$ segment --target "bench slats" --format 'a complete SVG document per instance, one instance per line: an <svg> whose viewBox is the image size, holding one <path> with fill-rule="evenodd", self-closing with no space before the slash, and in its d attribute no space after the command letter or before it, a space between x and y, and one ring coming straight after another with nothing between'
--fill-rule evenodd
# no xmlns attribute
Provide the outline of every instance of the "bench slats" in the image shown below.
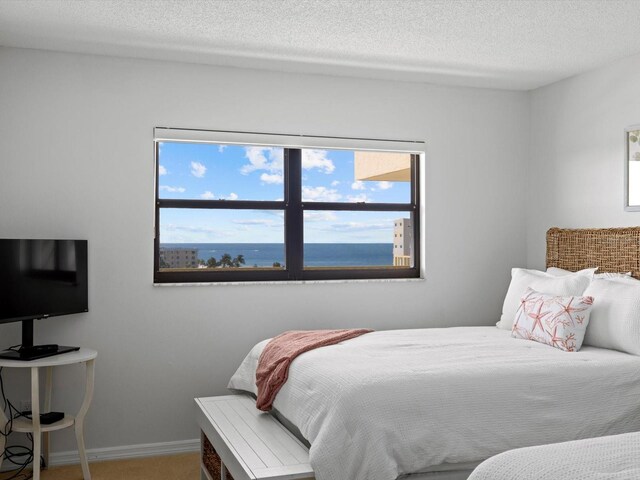
<svg viewBox="0 0 640 480"><path fill-rule="evenodd" d="M214 447L222 463L232 472L235 480L256 480L250 469L231 446L227 438L220 432L219 428L213 421L202 405L195 399L198 406L197 413L197 421L203 433ZM210 475L201 475L201 480L209 480ZM204 452L204 444L201 447L201 456ZM204 457L201 460L201 466L204 465ZM201 467L203 473L206 468Z"/></svg>
<svg viewBox="0 0 640 480"><path fill-rule="evenodd" d="M265 467L265 464L233 425L226 417L222 411L218 402L209 405L209 412L213 420L219 427L230 444L238 453L246 465L251 469ZM217 446L214 443L214 448Z"/></svg>
<svg viewBox="0 0 640 480"><path fill-rule="evenodd" d="M247 395L229 395L196 399L198 410L198 422L203 432L211 432L211 436L207 436L234 478L253 480L281 480L314 479L314 474L309 464L308 449L290 432L271 415L257 410L253 399Z"/></svg>
<svg viewBox="0 0 640 480"><path fill-rule="evenodd" d="M248 445L256 454L266 467L273 467L282 466L283 464L273 453L267 445L271 440L270 435L263 437L258 436L252 427L255 425L248 424L246 420L255 420L250 423L256 423L255 418L247 415L242 416L238 414L233 407L234 402L220 402L219 405L222 412L240 435L241 435Z"/></svg>
<svg viewBox="0 0 640 480"><path fill-rule="evenodd" d="M274 467L266 469L257 469L253 471L257 479L282 479L286 478L287 480L300 479L313 479L313 473L310 469L309 465L292 465L294 466L278 467Z"/></svg>
<svg viewBox="0 0 640 480"><path fill-rule="evenodd" d="M307 447L299 442L286 428L279 424L277 429L272 427L274 419L271 415L262 413L255 408L255 404L251 399L251 403L245 402L239 402L234 404L234 408L242 408L256 419L254 426L256 433L262 438L272 438L268 444L269 448L277 455L283 465L292 465L308 463L309 459L309 453ZM296 441L292 442L292 436Z"/></svg>

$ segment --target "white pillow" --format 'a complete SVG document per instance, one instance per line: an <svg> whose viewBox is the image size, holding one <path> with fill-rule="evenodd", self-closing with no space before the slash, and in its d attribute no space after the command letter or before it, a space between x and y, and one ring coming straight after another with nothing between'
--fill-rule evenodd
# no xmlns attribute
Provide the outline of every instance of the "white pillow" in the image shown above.
<svg viewBox="0 0 640 480"><path fill-rule="evenodd" d="M583 294L594 297L594 305L591 312L590 322L585 337L584 344L604 348L617 350L640 356L640 281L631 279L595 279Z"/></svg>
<svg viewBox="0 0 640 480"><path fill-rule="evenodd" d="M520 306L520 300L529 287L539 292L551 295L564 296L581 296L591 281L593 276L593 271L589 270L573 273L561 276L556 276L537 270L530 270L519 268L513 268L511 282L504 300L502 313L500 321L496 324L499 328L507 330L512 330L517 310Z"/></svg>
<svg viewBox="0 0 640 480"><path fill-rule="evenodd" d="M608 279L620 279L631 278L632 272L619 273L609 272L605 272L601 273L596 273L593 278Z"/></svg>
<svg viewBox="0 0 640 480"><path fill-rule="evenodd" d="M601 273L596 273L593 278L622 278L631 277L632 272L620 273L606 272ZM574 273L574 272L560 268L554 267L550 267L545 271L548 273L555 276L560 276L568 274ZM585 273L589 271L595 272L598 268L593 268L591 269L585 269L575 273Z"/></svg>

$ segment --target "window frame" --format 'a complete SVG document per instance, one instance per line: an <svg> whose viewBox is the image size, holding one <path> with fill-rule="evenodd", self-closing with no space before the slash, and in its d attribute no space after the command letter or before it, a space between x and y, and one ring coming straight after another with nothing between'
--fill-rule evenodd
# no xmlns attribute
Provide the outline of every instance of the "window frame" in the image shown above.
<svg viewBox="0 0 640 480"><path fill-rule="evenodd" d="M238 132L221 132L156 128L154 143L155 188L154 257L154 283L204 283L305 281L421 278L421 251L420 164L424 154L424 143L317 137L304 137L316 146L302 145L298 136L294 145L271 142L272 138L286 140L293 137L273 134L242 134ZM284 212L284 232L285 268L262 269L242 268L216 271L196 269L192 271L160 271L160 213L163 208L261 210L278 210ZM284 197L283 201L254 200L160 199L159 180L160 142L177 142L274 146L284 148ZM411 216L413 239L413 267L382 266L362 267L304 267L304 211L409 212ZM302 202L302 150L310 148L337 149L355 151L364 150L358 143L373 144L365 150L382 151L399 151L381 147L375 142L384 142L390 144L407 143L412 148L400 151L411 154L411 195L408 203ZM267 136L269 143L252 141L254 135ZM167 132L188 132L179 134L177 138L165 138ZM337 141L341 146L330 145L332 140ZM232 142L227 139L225 134L232 134ZM357 145L349 147L350 142Z"/></svg>

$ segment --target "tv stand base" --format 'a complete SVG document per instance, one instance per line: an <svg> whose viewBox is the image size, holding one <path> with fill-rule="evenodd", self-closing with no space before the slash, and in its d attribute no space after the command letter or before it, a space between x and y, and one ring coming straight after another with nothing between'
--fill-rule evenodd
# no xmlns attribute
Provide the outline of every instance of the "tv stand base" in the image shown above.
<svg viewBox="0 0 640 480"><path fill-rule="evenodd" d="M70 346L48 345L37 345L32 347L17 349L11 349L0 352L0 359L5 359L23 361L29 361L53 356L74 351L78 351L81 347Z"/></svg>

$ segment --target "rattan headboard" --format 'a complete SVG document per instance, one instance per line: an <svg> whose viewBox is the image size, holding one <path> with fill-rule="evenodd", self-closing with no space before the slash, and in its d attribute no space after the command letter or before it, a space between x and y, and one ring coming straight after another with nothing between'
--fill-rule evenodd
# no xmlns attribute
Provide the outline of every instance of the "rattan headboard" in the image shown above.
<svg viewBox="0 0 640 480"><path fill-rule="evenodd" d="M632 272L633 277L640 278L640 227L629 227L627 228L593 229L568 229L552 228L547 231L547 250L546 263L547 267L556 267L573 271L593 267L599 267L598 272Z"/></svg>

